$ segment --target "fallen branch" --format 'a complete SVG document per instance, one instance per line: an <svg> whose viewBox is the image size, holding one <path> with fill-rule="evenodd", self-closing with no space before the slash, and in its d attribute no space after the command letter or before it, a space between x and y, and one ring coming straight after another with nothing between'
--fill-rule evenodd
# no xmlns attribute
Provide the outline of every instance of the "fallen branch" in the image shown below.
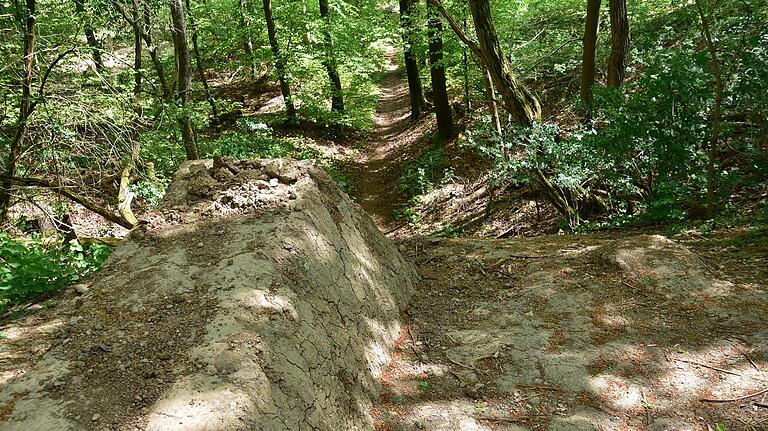
<svg viewBox="0 0 768 431"><path fill-rule="evenodd" d="M733 398L727 399L700 399L700 402L713 403L726 403L740 401L747 399L764 394L764 393L768 393L768 387L757 392ZM767 405L759 405L762 403L753 403L762 407L768 407Z"/></svg>
<svg viewBox="0 0 768 431"><path fill-rule="evenodd" d="M47 181L43 179L31 177L23 178L8 176L0 173L0 179L11 184L24 187L35 187L48 189L65 197L81 205L87 209L102 216L109 221L115 223L128 229L132 229L135 225L122 216L111 211L99 205L86 197L73 192L64 187Z"/></svg>

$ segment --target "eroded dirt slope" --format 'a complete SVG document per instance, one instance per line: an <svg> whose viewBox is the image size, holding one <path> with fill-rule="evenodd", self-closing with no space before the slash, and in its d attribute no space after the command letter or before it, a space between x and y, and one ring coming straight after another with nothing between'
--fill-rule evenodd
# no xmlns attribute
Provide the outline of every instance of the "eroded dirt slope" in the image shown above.
<svg viewBox="0 0 768 431"><path fill-rule="evenodd" d="M52 311L5 329L0 400L0 430L314 430L373 429L369 406L379 393L378 375L387 364L395 338L400 332L399 313L407 301L416 277L415 270L323 170L308 163L284 160L236 162L223 159L184 164L170 187L161 209L148 217L116 251L104 269L82 295L68 299Z"/></svg>

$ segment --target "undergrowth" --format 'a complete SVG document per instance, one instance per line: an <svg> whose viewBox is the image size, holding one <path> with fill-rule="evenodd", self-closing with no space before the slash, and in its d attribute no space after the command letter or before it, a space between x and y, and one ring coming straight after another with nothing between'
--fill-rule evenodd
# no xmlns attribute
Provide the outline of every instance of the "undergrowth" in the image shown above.
<svg viewBox="0 0 768 431"><path fill-rule="evenodd" d="M49 293L57 291L98 270L112 252L108 245L95 244L84 248L76 239L66 243L55 238L45 238L38 236L27 239L13 239L6 233L0 231L0 312L18 303Z"/></svg>

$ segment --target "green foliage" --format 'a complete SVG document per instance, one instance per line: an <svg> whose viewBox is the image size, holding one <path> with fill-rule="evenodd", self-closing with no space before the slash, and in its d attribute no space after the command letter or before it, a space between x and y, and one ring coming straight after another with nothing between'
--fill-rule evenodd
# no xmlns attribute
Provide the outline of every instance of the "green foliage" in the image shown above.
<svg viewBox="0 0 768 431"><path fill-rule="evenodd" d="M105 245L93 245L86 249L75 240L65 244L54 240L53 242L39 238L23 241L13 239L7 234L0 231L0 309L45 293L58 290L99 269L109 255L111 250Z"/></svg>
<svg viewBox="0 0 768 431"><path fill-rule="evenodd" d="M404 167L403 172L397 183L397 187L409 197L424 194L431 190L434 184L443 177L446 172L444 160L444 152L442 147L435 145L417 159Z"/></svg>

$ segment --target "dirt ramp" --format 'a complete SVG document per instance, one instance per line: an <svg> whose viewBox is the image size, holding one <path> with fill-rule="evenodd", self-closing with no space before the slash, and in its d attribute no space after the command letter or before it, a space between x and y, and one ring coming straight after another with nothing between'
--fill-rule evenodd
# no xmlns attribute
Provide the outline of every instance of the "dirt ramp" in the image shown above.
<svg viewBox="0 0 768 431"><path fill-rule="evenodd" d="M164 430L350 430L374 428L367 410L380 391L376 378L387 365L392 346L400 331L399 312L407 301L416 277L415 270L324 171L308 163L280 160L233 161L220 159L185 164L177 174L161 207L119 247L86 296L72 305L72 314L60 317L64 337L27 376L4 387L1 401L13 409L0 428L6 430L67 429Z"/></svg>

